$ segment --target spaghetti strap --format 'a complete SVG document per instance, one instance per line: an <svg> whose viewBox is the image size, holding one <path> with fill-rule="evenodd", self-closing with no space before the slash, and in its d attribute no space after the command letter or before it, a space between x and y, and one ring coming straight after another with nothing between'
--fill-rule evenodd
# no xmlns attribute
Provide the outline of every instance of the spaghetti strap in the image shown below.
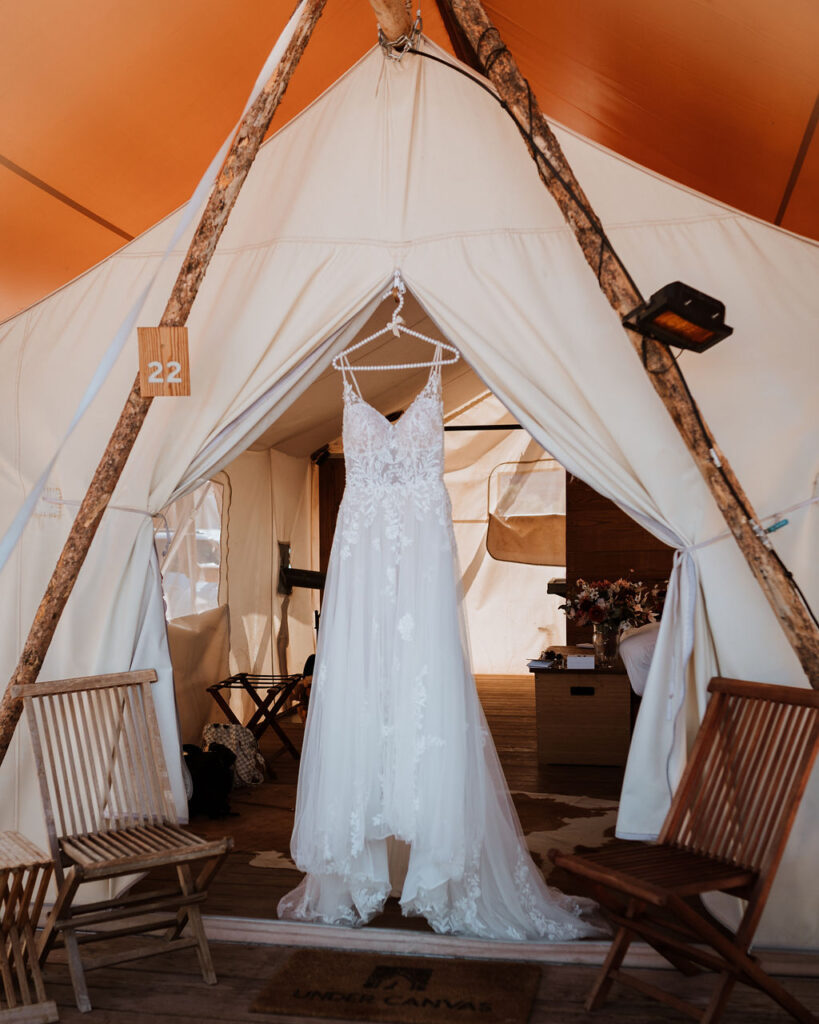
<svg viewBox="0 0 819 1024"><path fill-rule="evenodd" d="M350 388L363 402L363 396L352 366L346 353L342 353L338 361L338 367L341 371L345 388Z"/></svg>
<svg viewBox="0 0 819 1024"><path fill-rule="evenodd" d="M441 368L443 364L443 348L441 344L437 344L435 350L428 378L424 390L439 389L441 382Z"/></svg>

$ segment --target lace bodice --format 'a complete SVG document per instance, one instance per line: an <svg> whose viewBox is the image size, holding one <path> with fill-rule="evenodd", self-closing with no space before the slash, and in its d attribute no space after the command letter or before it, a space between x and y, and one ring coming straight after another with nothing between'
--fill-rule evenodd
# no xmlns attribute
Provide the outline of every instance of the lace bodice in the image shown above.
<svg viewBox="0 0 819 1024"><path fill-rule="evenodd" d="M442 405L439 374L433 371L426 385L398 420L391 422L362 398L348 380L344 385L345 402L343 436L346 467L347 488L361 492L373 492L380 496L393 487L411 492L417 485L433 481L442 482L444 459L442 423Z"/></svg>
<svg viewBox="0 0 819 1024"><path fill-rule="evenodd" d="M344 415L343 436L346 476L345 490L339 516L339 523L343 539L342 556L349 555L350 545L356 542L363 526L370 526L376 515L383 514L386 522L385 535L395 549L400 548L400 522L411 508L417 518L432 515L441 522L447 522L449 503L443 479L444 462L443 421L440 370L436 365L424 387L399 419L393 423L363 399L356 385L346 375L344 382Z"/></svg>

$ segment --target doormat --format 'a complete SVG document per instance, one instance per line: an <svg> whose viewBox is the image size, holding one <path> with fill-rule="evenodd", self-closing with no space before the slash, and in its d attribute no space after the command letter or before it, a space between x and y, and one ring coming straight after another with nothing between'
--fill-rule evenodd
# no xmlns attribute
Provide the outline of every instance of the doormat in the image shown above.
<svg viewBox="0 0 819 1024"><path fill-rule="evenodd" d="M329 1018L353 1021L374 1021L399 1024L527 1024L542 973L538 965L490 961L457 960L445 958L393 956L324 950L297 950L281 964L250 1008L252 1012L291 1017Z"/></svg>

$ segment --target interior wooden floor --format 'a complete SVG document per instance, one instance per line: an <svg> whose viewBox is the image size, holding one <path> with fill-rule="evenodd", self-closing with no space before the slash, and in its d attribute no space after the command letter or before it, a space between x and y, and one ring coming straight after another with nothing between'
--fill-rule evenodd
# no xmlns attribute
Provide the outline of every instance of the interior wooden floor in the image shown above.
<svg viewBox="0 0 819 1024"><path fill-rule="evenodd" d="M498 753L510 789L531 792L556 793L618 800L623 776L622 768L604 766L538 765L536 744L534 676L528 675L482 675L476 677L477 689Z"/></svg>
<svg viewBox="0 0 819 1024"><path fill-rule="evenodd" d="M233 817L213 821L199 816L190 823L193 831L211 838L229 834L234 838L234 849L212 887L204 912L215 915L273 919L279 898L298 884L302 874L283 865L267 871L259 866L259 851L276 851L288 857L299 765L285 750L270 729L262 739L262 751L277 778L256 788L237 790L232 796ZM542 766L537 764L533 681L531 676L479 676L477 681L479 694L510 790L519 794L554 793L617 800L622 780L622 768L601 766ZM525 831L551 831L563 822L556 812L573 813L573 808L558 807L518 794L514 798ZM389 900L384 912L372 921L369 926L431 931L423 918L403 918L397 901ZM282 720L284 729L298 749L301 745L303 727L295 714ZM582 892L582 882L555 872L549 882L567 890Z"/></svg>

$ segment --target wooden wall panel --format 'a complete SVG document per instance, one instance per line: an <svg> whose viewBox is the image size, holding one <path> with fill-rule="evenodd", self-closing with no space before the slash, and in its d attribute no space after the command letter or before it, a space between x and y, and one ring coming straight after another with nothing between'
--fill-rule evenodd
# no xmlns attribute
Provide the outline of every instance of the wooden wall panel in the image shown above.
<svg viewBox="0 0 819 1024"><path fill-rule="evenodd" d="M320 571L327 571L337 517L345 485L345 464L343 456L331 456L319 465L319 543Z"/></svg>
<svg viewBox="0 0 819 1024"><path fill-rule="evenodd" d="M668 579L672 568L673 550L645 530L610 501L576 478L567 475L566 550L566 580L572 583L579 578L592 579L630 577L647 583ZM569 623L567 627L567 644L591 641L591 626L579 628Z"/></svg>

